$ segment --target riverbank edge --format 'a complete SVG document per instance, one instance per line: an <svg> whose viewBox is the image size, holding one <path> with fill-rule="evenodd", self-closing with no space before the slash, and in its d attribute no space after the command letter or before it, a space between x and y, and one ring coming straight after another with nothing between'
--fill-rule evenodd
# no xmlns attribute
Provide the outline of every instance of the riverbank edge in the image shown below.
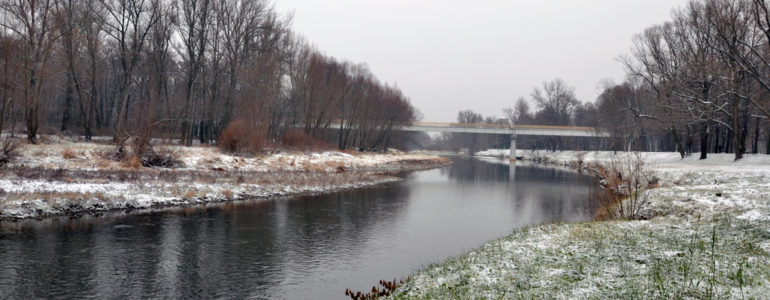
<svg viewBox="0 0 770 300"><path fill-rule="evenodd" d="M388 154L366 153L347 153L335 151L302 152L296 151L279 151L265 156L247 157L221 153L214 147L199 147L169 146L181 154L182 168L128 167L119 162L92 162L101 159L103 152L112 146L102 144L60 139L43 145L25 145L12 163L0 168L0 222L9 222L64 217L96 216L112 212L191 206L238 201L259 201L280 197L293 197L324 194L375 186L403 180L397 174L444 167L451 164L451 160L438 156L397 152ZM203 161L199 156L209 157Z"/></svg>
<svg viewBox="0 0 770 300"><path fill-rule="evenodd" d="M645 209L651 219L643 221L618 220L585 222L570 224L541 224L518 229L506 236L489 242L467 253L421 269L394 293L391 299L470 298L572 298L657 297L662 298L718 296L737 298L766 295L770 289L770 184L765 183L770 176L770 159L765 156L751 156L739 162L732 162L727 155L711 155L712 161L683 160L672 154L647 154L646 161L656 168L661 179L661 186L649 191L650 203ZM608 153L524 151L523 159L597 174L595 167L613 155ZM489 150L481 156L503 158L506 150Z"/></svg>

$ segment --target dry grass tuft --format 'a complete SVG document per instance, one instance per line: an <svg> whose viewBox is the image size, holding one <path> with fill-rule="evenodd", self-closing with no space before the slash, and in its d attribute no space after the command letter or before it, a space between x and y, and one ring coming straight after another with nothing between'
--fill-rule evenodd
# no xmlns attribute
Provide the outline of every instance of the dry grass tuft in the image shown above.
<svg viewBox="0 0 770 300"><path fill-rule="evenodd" d="M78 155L72 149L68 148L65 148L61 153L63 158L66 159L73 159L78 158Z"/></svg>
<svg viewBox="0 0 770 300"><path fill-rule="evenodd" d="M140 169L144 166L140 158L132 155L133 156L131 156L125 160L125 165L130 168L133 169Z"/></svg>

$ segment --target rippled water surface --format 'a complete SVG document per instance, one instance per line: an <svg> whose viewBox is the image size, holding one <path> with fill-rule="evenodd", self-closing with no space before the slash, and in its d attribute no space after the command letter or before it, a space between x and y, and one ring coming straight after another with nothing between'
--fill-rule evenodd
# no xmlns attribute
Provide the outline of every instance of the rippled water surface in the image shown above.
<svg viewBox="0 0 770 300"><path fill-rule="evenodd" d="M184 298L217 297L236 298L343 299L345 288L368 290L379 280L405 276L428 264L461 254L490 240L504 236L513 229L531 224L558 221L578 221L590 218L593 205L589 199L596 183L592 178L556 168L519 164L512 170L507 164L456 157L450 167L404 175L407 180L378 187L332 194L255 202L249 201L210 206L68 219L64 218L0 224L0 298L55 297L139 298Z"/></svg>

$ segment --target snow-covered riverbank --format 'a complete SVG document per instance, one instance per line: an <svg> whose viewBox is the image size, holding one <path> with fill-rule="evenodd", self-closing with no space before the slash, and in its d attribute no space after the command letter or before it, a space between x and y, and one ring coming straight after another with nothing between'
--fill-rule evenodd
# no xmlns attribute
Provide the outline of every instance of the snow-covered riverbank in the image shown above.
<svg viewBox="0 0 770 300"><path fill-rule="evenodd" d="M762 298L770 293L770 155L750 155L739 161L733 161L732 154L710 154L707 160L699 160L695 157L680 159L678 153L642 153L646 163L656 172L661 186L648 191L649 204L643 208L646 221L613 221L572 224L546 224L518 230L499 240L493 241L465 255L424 269L399 289L400 295L417 298L575 298L722 298ZM612 152L570 152L518 151L526 159L546 160L553 163L575 165L575 161L600 164L612 158ZM476 154L484 156L500 156L508 150L490 150Z"/></svg>
<svg viewBox="0 0 770 300"><path fill-rule="evenodd" d="M106 158L104 154L114 150L114 145L80 142L50 136L47 143L39 145L22 144L17 151L17 157L0 169L0 219L10 219L91 213L109 210L134 209L258 198L333 191L368 186L401 180L391 173L439 167L449 162L445 159L430 155L401 153L383 154L330 151L316 152L285 151L253 156L236 156L222 153L213 146L166 146L166 151L174 152L179 164L173 168L129 167L125 163Z"/></svg>

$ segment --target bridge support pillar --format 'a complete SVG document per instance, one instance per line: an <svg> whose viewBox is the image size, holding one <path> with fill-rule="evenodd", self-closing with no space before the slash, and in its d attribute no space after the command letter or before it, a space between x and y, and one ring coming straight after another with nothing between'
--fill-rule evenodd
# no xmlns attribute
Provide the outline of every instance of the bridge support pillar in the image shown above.
<svg viewBox="0 0 770 300"><path fill-rule="evenodd" d="M511 135L510 141L509 160L515 162L516 160L516 149L517 151L516 144L516 135L514 134L515 135Z"/></svg>

